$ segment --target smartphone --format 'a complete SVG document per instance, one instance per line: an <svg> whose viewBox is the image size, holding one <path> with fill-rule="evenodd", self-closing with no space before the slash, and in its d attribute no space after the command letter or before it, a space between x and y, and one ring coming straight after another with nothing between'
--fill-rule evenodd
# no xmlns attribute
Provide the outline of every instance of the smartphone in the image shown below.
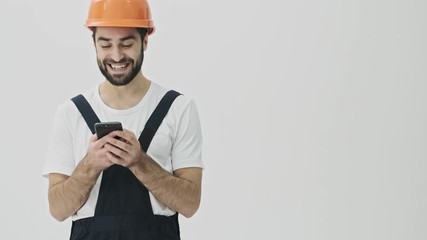
<svg viewBox="0 0 427 240"><path fill-rule="evenodd" d="M118 130L123 131L122 125L120 122L114 121L116 122L105 122L95 123L94 127L98 139L100 139L111 132L114 131Z"/></svg>

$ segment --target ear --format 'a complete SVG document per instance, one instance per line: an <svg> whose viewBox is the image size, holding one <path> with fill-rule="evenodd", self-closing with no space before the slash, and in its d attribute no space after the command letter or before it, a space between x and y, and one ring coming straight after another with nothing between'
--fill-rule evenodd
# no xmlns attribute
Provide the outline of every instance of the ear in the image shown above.
<svg viewBox="0 0 427 240"><path fill-rule="evenodd" d="M143 46L144 52L147 48L148 42L148 34L146 34L143 40Z"/></svg>
<svg viewBox="0 0 427 240"><path fill-rule="evenodd" d="M96 27L90 27L89 29L91 32L91 36L94 44L95 46L96 39L95 41L96 37L95 34L96 36Z"/></svg>
<svg viewBox="0 0 427 240"><path fill-rule="evenodd" d="M92 43L94 47L96 54L98 54L97 44L94 38L91 39L93 39Z"/></svg>

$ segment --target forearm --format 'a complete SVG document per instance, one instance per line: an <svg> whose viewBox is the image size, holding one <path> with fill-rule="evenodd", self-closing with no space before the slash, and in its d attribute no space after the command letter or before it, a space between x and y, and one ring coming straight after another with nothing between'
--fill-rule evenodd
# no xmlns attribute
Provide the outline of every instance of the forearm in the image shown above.
<svg viewBox="0 0 427 240"><path fill-rule="evenodd" d="M77 166L73 174L64 181L55 184L50 187L48 195L50 211L53 217L59 221L62 221L76 213L86 201L89 195L91 190L96 182L100 172L95 171L90 168L84 158L82 160Z"/></svg>
<svg viewBox="0 0 427 240"><path fill-rule="evenodd" d="M187 179L178 177L170 173L165 170L153 160L149 156L145 155L142 160L136 165L130 168L135 175L157 199L169 208L178 212L187 217L191 217L197 210L200 204L201 192L200 185Z"/></svg>

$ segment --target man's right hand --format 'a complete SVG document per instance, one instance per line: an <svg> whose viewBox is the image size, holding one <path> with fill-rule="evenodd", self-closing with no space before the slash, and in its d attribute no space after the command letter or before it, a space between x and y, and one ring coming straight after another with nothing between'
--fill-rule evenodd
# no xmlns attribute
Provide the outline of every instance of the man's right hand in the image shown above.
<svg viewBox="0 0 427 240"><path fill-rule="evenodd" d="M110 134L105 136L98 140L96 134L92 135L90 139L90 140L86 157L83 160L87 162L89 168L97 172L97 173L102 171L108 168L114 164L114 163L110 161L107 157L107 154L108 150L104 147L107 142L107 138L111 133Z"/></svg>

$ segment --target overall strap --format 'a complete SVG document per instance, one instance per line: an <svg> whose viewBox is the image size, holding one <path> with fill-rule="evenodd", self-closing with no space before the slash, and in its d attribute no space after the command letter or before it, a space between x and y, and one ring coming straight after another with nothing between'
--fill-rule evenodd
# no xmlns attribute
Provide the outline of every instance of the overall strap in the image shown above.
<svg viewBox="0 0 427 240"><path fill-rule="evenodd" d="M163 97L156 108L151 115L148 120L138 140L141 144L141 147L144 152L146 152L155 134L169 110L172 104L177 97L182 94L173 90L169 90Z"/></svg>
<svg viewBox="0 0 427 240"><path fill-rule="evenodd" d="M87 124L92 133L95 134L94 124L100 122L100 121L98 117L86 99L82 94L79 94L71 99L74 103L80 112Z"/></svg>

